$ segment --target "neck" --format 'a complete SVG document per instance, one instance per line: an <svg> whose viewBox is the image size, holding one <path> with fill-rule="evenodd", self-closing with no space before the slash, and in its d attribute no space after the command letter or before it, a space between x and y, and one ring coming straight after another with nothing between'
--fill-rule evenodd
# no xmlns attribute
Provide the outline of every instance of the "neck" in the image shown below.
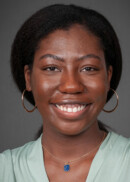
<svg viewBox="0 0 130 182"><path fill-rule="evenodd" d="M43 146L45 146L53 155L66 161L67 160L72 160L80 156L85 154L85 153L89 152L94 148L99 145L103 138L104 132L99 129L98 124L96 121L95 123L85 131L77 135L71 136L68 135L64 135L60 133L55 131L51 131L44 126L42 141Z"/></svg>

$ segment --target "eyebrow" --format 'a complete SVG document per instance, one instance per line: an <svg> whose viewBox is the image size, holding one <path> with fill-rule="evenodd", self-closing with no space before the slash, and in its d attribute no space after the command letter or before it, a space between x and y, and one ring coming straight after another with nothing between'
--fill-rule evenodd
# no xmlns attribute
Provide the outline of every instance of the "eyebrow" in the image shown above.
<svg viewBox="0 0 130 182"><path fill-rule="evenodd" d="M64 62L64 59L61 57L51 54L46 54L42 56L39 58L39 60L47 58L51 58L55 60L57 60L63 62ZM85 55L83 56L78 58L77 60L80 60L78 61L83 60L89 58L94 58L100 60L102 60L101 57L98 56L94 54L87 54L89 55Z"/></svg>
<svg viewBox="0 0 130 182"><path fill-rule="evenodd" d="M60 61L64 62L64 59L58 56L51 54L46 54L42 56L41 56L39 60L47 58L54 58L52 59Z"/></svg>
<svg viewBox="0 0 130 182"><path fill-rule="evenodd" d="M83 56L77 59L79 60L83 60L89 58L95 58L99 60L102 60L101 57L98 56L94 54L90 54Z"/></svg>

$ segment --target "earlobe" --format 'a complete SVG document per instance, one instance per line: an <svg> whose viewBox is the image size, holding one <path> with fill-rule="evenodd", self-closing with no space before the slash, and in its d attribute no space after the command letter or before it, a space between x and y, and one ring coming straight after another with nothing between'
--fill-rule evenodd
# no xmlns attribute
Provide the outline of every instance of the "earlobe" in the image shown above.
<svg viewBox="0 0 130 182"><path fill-rule="evenodd" d="M28 65L25 65L24 68L24 74L26 85L26 89L27 91L31 91L32 90L31 87L31 71Z"/></svg>

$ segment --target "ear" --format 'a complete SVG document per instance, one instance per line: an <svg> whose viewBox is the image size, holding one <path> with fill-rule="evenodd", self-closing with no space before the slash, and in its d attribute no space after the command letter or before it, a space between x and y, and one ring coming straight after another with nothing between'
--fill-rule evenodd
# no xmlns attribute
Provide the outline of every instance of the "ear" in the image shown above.
<svg viewBox="0 0 130 182"><path fill-rule="evenodd" d="M32 90L31 87L31 71L28 65L25 65L24 68L24 74L26 85L26 89L27 91L31 91Z"/></svg>
<svg viewBox="0 0 130 182"><path fill-rule="evenodd" d="M110 89L110 84L113 72L113 67L110 65L107 70L107 74L108 88L108 92Z"/></svg>

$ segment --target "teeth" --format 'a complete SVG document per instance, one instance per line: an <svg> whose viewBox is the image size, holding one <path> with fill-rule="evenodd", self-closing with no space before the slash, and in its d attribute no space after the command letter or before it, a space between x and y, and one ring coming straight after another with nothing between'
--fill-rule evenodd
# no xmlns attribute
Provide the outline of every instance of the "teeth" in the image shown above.
<svg viewBox="0 0 130 182"><path fill-rule="evenodd" d="M72 112L72 108L68 108L67 111L68 112Z"/></svg>
<svg viewBox="0 0 130 182"><path fill-rule="evenodd" d="M78 108L78 111L82 110L81 109L80 105Z"/></svg>
<svg viewBox="0 0 130 182"><path fill-rule="evenodd" d="M64 107L64 111L67 111L66 107Z"/></svg>
<svg viewBox="0 0 130 182"><path fill-rule="evenodd" d="M63 105L65 106L61 105L57 105L56 103L56 107L62 111L71 112L78 112L83 110L86 106L87 105L74 106L73 104L72 107L69 103L69 106L65 105L67 106Z"/></svg>
<svg viewBox="0 0 130 182"><path fill-rule="evenodd" d="M73 109L73 112L77 112L78 110L75 106Z"/></svg>

